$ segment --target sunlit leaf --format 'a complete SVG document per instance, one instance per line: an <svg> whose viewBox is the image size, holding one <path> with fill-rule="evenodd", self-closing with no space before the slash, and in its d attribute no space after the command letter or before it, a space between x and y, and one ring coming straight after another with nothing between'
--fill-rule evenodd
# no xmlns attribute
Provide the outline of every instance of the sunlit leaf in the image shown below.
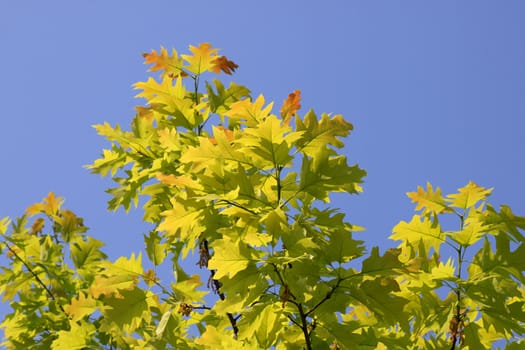
<svg viewBox="0 0 525 350"><path fill-rule="evenodd" d="M150 64L154 65L147 70L150 71L155 71L162 70L164 74L172 75L173 76L184 75L182 58L180 59L176 50L172 48L172 53L173 54L169 55L167 50L163 46L158 54L156 50L153 50L149 53L144 53L143 56L145 60L144 64Z"/></svg>
<svg viewBox="0 0 525 350"><path fill-rule="evenodd" d="M423 210L423 214L433 212L440 213L451 210L447 206L445 199L441 194L441 190L438 186L434 192L431 184L427 182L427 192L419 185L416 192L408 192L407 195L412 201L412 202L417 204L415 211L416 210Z"/></svg>
<svg viewBox="0 0 525 350"><path fill-rule="evenodd" d="M393 233L389 239L405 241L416 248L421 240L425 248L425 252L429 252L432 247L436 253L438 252L440 247L445 241L445 235L437 224L432 223L428 218L422 218L416 214L409 223L402 221L393 228ZM400 246L404 246L402 242Z"/></svg>
<svg viewBox="0 0 525 350"><path fill-rule="evenodd" d="M214 65L210 68L210 71L217 73L223 72L229 75L231 75L238 67L238 65L233 62L234 61L228 60L225 56L221 56L216 58L210 62Z"/></svg>
<svg viewBox="0 0 525 350"><path fill-rule="evenodd" d="M447 196L447 200L450 201L450 205L459 208L466 209L474 206L477 202L485 200L489 196L493 189L486 189L470 181L467 185L459 189L457 194L451 194Z"/></svg>
<svg viewBox="0 0 525 350"><path fill-rule="evenodd" d="M90 315L97 310L97 301L89 296L86 297L83 293L80 293L77 298L72 299L70 305L66 306L65 310L71 318L71 322L76 322L80 320L86 316Z"/></svg>
<svg viewBox="0 0 525 350"><path fill-rule="evenodd" d="M214 62L218 57L217 55L218 49L212 48L209 43L202 43L197 46L190 45L189 49L193 55L181 55L184 61L188 63L186 69L191 72L198 75L203 73L209 70L215 69L216 65Z"/></svg>
<svg viewBox="0 0 525 350"><path fill-rule="evenodd" d="M280 114L283 121L287 126L292 118L301 107L300 102L301 101L300 90L296 90L289 94L287 98L284 102L280 110Z"/></svg>

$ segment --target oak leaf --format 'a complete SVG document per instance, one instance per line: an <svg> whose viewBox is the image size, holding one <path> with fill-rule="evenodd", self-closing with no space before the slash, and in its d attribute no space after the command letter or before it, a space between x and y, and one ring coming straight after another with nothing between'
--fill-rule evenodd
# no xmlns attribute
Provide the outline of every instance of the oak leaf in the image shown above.
<svg viewBox="0 0 525 350"><path fill-rule="evenodd" d="M301 109L300 100L301 102L300 90L296 90L289 94L287 98L284 102L281 108L280 113L284 123L288 125L290 121L292 116L296 114L297 110Z"/></svg>
<svg viewBox="0 0 525 350"><path fill-rule="evenodd" d="M212 69L216 65L212 62L217 58L218 49L212 48L209 43L200 43L198 47L190 45L189 49L194 55L181 55L184 61L188 62L186 69L193 73L198 75L204 72Z"/></svg>
<svg viewBox="0 0 525 350"><path fill-rule="evenodd" d="M412 201L412 202L417 204L415 211L423 209L423 214L432 213L430 212L441 213L446 212L451 210L447 205L445 200L441 194L441 190L438 186L434 191L431 184L427 182L427 192L419 185L416 192L408 192L407 195Z"/></svg>
<svg viewBox="0 0 525 350"><path fill-rule="evenodd" d="M459 189L457 194L451 194L447 196L447 200L449 201L451 206L466 209L475 205L479 201L485 200L489 196L492 191L492 188L486 189L478 185L471 180L467 185Z"/></svg>
<svg viewBox="0 0 525 350"><path fill-rule="evenodd" d="M230 118L230 122L234 124L241 121L248 126L256 126L267 118L271 111L273 107L273 102L269 103L266 107L263 108L265 100L263 95L259 95L255 101L256 102L252 102L251 99L246 99L238 101L232 104L228 113L227 113Z"/></svg>
<svg viewBox="0 0 525 350"><path fill-rule="evenodd" d="M32 216L40 213L44 213L49 216L52 216L57 214L63 202L63 198L57 197L53 192L49 192L48 196L41 201L40 203L36 203L32 205L26 209L26 213L30 216Z"/></svg>
<svg viewBox="0 0 525 350"><path fill-rule="evenodd" d="M220 56L212 61L213 66L209 70L215 73L220 73L221 71L229 75L231 75L238 67L238 65L232 61L227 59L225 56Z"/></svg>
<svg viewBox="0 0 525 350"><path fill-rule="evenodd" d="M162 46L159 53L155 50L153 50L149 53L144 53L143 56L145 60L144 64L152 64L154 65L147 70L151 72L162 70L163 74L167 74L171 77L179 76L183 76L188 75L182 70L183 64L182 59L180 59L178 54L176 50L172 48L172 53L170 57L167 50Z"/></svg>
<svg viewBox="0 0 525 350"><path fill-rule="evenodd" d="M41 233L42 230L44 226L45 220L42 218L37 218L31 227L31 234L36 234L34 235Z"/></svg>
<svg viewBox="0 0 525 350"><path fill-rule="evenodd" d="M80 320L86 316L91 315L97 308L97 301L90 296L87 297L81 292L78 297L71 300L71 304L66 306L65 310L70 317L72 322L76 322Z"/></svg>

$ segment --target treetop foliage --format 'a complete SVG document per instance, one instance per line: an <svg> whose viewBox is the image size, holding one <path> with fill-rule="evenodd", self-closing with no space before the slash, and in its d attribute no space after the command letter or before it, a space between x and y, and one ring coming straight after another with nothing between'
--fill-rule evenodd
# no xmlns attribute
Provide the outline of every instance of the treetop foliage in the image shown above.
<svg viewBox="0 0 525 350"><path fill-rule="evenodd" d="M495 210L487 201L491 191L472 182L448 196L430 184L407 194L415 204L416 215L396 225L390 238L399 242L398 247L381 252L377 246L368 251L354 233L363 229L348 222L344 214L330 203L331 193L359 194L366 172L340 152L354 126L340 115L318 114L311 110L301 114L301 90L292 91L279 107L233 82L226 86L212 75L232 74L239 66L206 43L190 47L187 55L162 48L143 55L150 71L160 75L134 85L142 101L128 129L107 123L96 125L95 130L112 144L88 168L99 175L111 177L116 185L109 189L108 210L129 209L143 199L143 220L151 224L151 231L144 235L144 254L134 251L111 262L102 250L104 243L90 236L82 218L62 206L64 201L52 193L27 209L21 218L0 220L1 252L7 258L0 274L0 293L11 309L0 325L4 332L3 346L9 349L270 349L484 349L499 340L509 349L520 349L525 335L524 239L525 218L514 214L507 205Z"/></svg>

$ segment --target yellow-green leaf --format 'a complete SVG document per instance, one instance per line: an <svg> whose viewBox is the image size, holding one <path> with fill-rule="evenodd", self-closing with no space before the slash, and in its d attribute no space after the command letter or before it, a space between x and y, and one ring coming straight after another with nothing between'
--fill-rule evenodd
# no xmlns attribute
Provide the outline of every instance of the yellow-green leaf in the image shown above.
<svg viewBox="0 0 525 350"><path fill-rule="evenodd" d="M212 48L209 43L202 43L197 46L190 45L189 49L193 55L180 55L188 64L185 68L189 71L197 75L201 74L205 72L216 68L216 62L218 49Z"/></svg>
<svg viewBox="0 0 525 350"><path fill-rule="evenodd" d="M477 202L485 200L489 196L492 191L492 188L486 189L478 185L471 180L467 185L459 189L457 194L451 194L447 196L447 201L449 201L451 206L466 209L474 206Z"/></svg>
<svg viewBox="0 0 525 350"><path fill-rule="evenodd" d="M426 252L429 252L430 248L433 248L435 252L438 252L441 244L445 242L445 235L441 230L440 226L431 222L428 218L415 215L410 222L400 221L393 229L393 233L390 237L390 239L406 242L416 249L419 243L422 242ZM404 246L403 242L400 247Z"/></svg>
<svg viewBox="0 0 525 350"><path fill-rule="evenodd" d="M136 259L133 253L129 259L125 257L120 257L113 263L106 261L101 262L100 266L104 268L96 277L89 289L90 294L95 298L97 298L101 295L117 295L121 293L121 291L131 289L139 283L139 278L143 273L143 269L141 263L141 254L140 252Z"/></svg>
<svg viewBox="0 0 525 350"><path fill-rule="evenodd" d="M58 337L54 340L51 346L51 350L77 350L86 349L92 336L96 331L95 327L92 323L86 322L79 323L75 322L70 322L70 330L62 330L57 332Z"/></svg>
<svg viewBox="0 0 525 350"><path fill-rule="evenodd" d="M65 310L71 318L71 322L76 322L84 317L92 314L97 308L97 301L90 296L85 297L84 293L80 292L77 298L72 298L70 305L65 306Z"/></svg>
<svg viewBox="0 0 525 350"><path fill-rule="evenodd" d="M257 261L252 254L245 242L240 241L239 239L235 240L231 240L230 238L226 238L214 241L213 250L214 248L214 254L209 262L208 267L217 271L214 276L215 278L219 279L224 276L229 276L230 278L247 267L250 263L254 263Z"/></svg>
<svg viewBox="0 0 525 350"><path fill-rule="evenodd" d="M263 95L259 95L256 100L252 104L251 99L246 99L233 103L230 108L229 112L225 113L230 117L230 126L232 126L238 123L241 123L251 127L255 126L264 121L269 115L273 107L273 102L264 107L265 100Z"/></svg>

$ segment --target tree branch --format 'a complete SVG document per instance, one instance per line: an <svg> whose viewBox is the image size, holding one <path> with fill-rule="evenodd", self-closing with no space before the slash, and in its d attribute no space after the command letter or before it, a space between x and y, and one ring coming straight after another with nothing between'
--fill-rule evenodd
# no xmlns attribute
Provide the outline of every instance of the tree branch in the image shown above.
<svg viewBox="0 0 525 350"><path fill-rule="evenodd" d="M35 279L40 286L44 289L50 298L51 300L56 301L56 298L52 292L44 283L40 278L36 272L29 266L27 262L22 259L16 252L8 243L4 241L4 243L8 249L25 267L31 274ZM57 303L60 310L67 316L67 314L62 306L62 305Z"/></svg>
<svg viewBox="0 0 525 350"><path fill-rule="evenodd" d="M208 242L206 239L201 241L200 248L201 254L201 258L198 264L201 267L205 266L206 268L208 265L208 261L210 257ZM210 270L210 277L209 281L211 281L212 285L212 289L218 294L221 300L225 300L225 296L224 293L220 292L221 284L219 280L213 278L217 270ZM232 314L228 312L227 316L233 329L234 334L234 338L237 339L238 333L237 319ZM206 258L202 258L203 254Z"/></svg>

